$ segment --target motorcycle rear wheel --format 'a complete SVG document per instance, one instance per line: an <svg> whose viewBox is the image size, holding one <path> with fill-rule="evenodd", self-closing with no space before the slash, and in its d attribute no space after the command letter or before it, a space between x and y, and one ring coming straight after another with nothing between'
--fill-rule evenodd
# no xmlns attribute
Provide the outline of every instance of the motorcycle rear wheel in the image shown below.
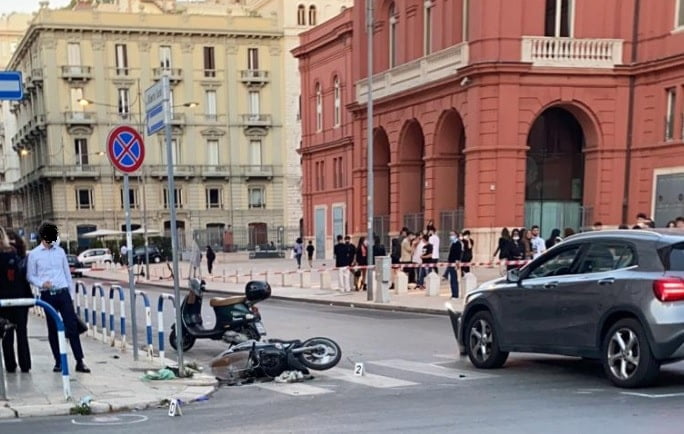
<svg viewBox="0 0 684 434"><path fill-rule="evenodd" d="M196 338L188 333L184 333L182 337L182 346L184 352L189 351L194 345ZM177 350L176 339L177 341L175 326L171 331L169 338L169 342L171 346L174 350Z"/></svg>
<svg viewBox="0 0 684 434"><path fill-rule="evenodd" d="M305 352L297 355L302 364L308 368L314 370L325 370L330 369L337 365L341 359L342 353L338 344L329 338L321 337L314 337L303 342L301 346L304 347L319 345L324 346L325 350L317 350Z"/></svg>

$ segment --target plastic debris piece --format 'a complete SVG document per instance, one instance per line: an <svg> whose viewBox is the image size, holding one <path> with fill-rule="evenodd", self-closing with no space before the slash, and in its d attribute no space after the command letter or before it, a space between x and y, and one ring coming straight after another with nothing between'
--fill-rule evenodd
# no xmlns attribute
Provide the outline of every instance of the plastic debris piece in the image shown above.
<svg viewBox="0 0 684 434"><path fill-rule="evenodd" d="M142 377L143 381L160 380L172 380L176 378L176 376L172 370L166 368L162 368L157 371L149 371Z"/></svg>

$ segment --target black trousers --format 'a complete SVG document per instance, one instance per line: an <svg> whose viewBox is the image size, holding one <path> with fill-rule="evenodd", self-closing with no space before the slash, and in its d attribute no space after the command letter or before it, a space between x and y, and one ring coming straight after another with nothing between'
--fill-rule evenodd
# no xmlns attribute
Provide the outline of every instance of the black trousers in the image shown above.
<svg viewBox="0 0 684 434"><path fill-rule="evenodd" d="M0 317L7 319L9 322L15 325L15 329L7 333L2 340L2 346L5 366L8 371L15 371L17 367L17 360L14 349L14 338L16 332L17 349L19 366L22 371L29 371L31 368L31 359L27 331L28 313L29 307L12 307L10 308L4 308L0 309Z"/></svg>
<svg viewBox="0 0 684 434"><path fill-rule="evenodd" d="M208 273L212 275L213 267L214 260L209 260L209 258L207 261Z"/></svg>
<svg viewBox="0 0 684 434"><path fill-rule="evenodd" d="M65 335L69 340L74 357L79 363L84 357L77 326L77 318L74 309L72 300L68 290L64 290L53 294L48 291L41 291L41 299L49 304L61 315L65 328ZM60 355L57 331L55 322L49 314L46 314L46 318L48 330L48 336L51 349L55 360L55 364L60 364Z"/></svg>

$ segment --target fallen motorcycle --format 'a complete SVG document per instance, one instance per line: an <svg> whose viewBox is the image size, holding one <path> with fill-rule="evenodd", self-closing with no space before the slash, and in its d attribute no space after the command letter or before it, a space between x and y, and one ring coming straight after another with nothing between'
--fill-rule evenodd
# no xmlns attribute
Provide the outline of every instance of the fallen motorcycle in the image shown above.
<svg viewBox="0 0 684 434"><path fill-rule="evenodd" d="M214 376L218 379L229 384L236 384L260 378L272 379L287 371L299 371L306 375L310 374L308 369L320 371L330 369L338 364L342 355L339 345L331 339L322 337L314 337L305 341L295 340L290 341L278 340L272 340L265 342L250 340L233 346L213 359L210 365Z"/></svg>

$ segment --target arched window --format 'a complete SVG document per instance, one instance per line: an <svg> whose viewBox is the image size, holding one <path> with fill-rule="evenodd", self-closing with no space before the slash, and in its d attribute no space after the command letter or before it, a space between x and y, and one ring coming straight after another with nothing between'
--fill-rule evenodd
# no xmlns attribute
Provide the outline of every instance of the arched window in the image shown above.
<svg viewBox="0 0 684 434"><path fill-rule="evenodd" d="M317 83L315 88L316 100L316 131L322 131L323 127L323 113L322 92L320 83Z"/></svg>
<svg viewBox="0 0 684 434"><path fill-rule="evenodd" d="M545 23L545 36L556 37L573 37L572 24L572 0L546 0Z"/></svg>
<svg viewBox="0 0 684 434"><path fill-rule="evenodd" d="M334 126L339 127L341 123L341 97L340 82L337 76L334 79Z"/></svg>
<svg viewBox="0 0 684 434"><path fill-rule="evenodd" d="M307 25L306 24L306 9L304 5L300 4L298 7L297 12L297 24L301 26Z"/></svg>
<svg viewBox="0 0 684 434"><path fill-rule="evenodd" d="M309 9L309 25L314 26L316 25L316 7L312 5Z"/></svg>
<svg viewBox="0 0 684 434"><path fill-rule="evenodd" d="M395 4L394 2L390 4L388 16L389 26L389 68L396 66L397 56L397 43L396 39L397 31L398 17L396 11Z"/></svg>

